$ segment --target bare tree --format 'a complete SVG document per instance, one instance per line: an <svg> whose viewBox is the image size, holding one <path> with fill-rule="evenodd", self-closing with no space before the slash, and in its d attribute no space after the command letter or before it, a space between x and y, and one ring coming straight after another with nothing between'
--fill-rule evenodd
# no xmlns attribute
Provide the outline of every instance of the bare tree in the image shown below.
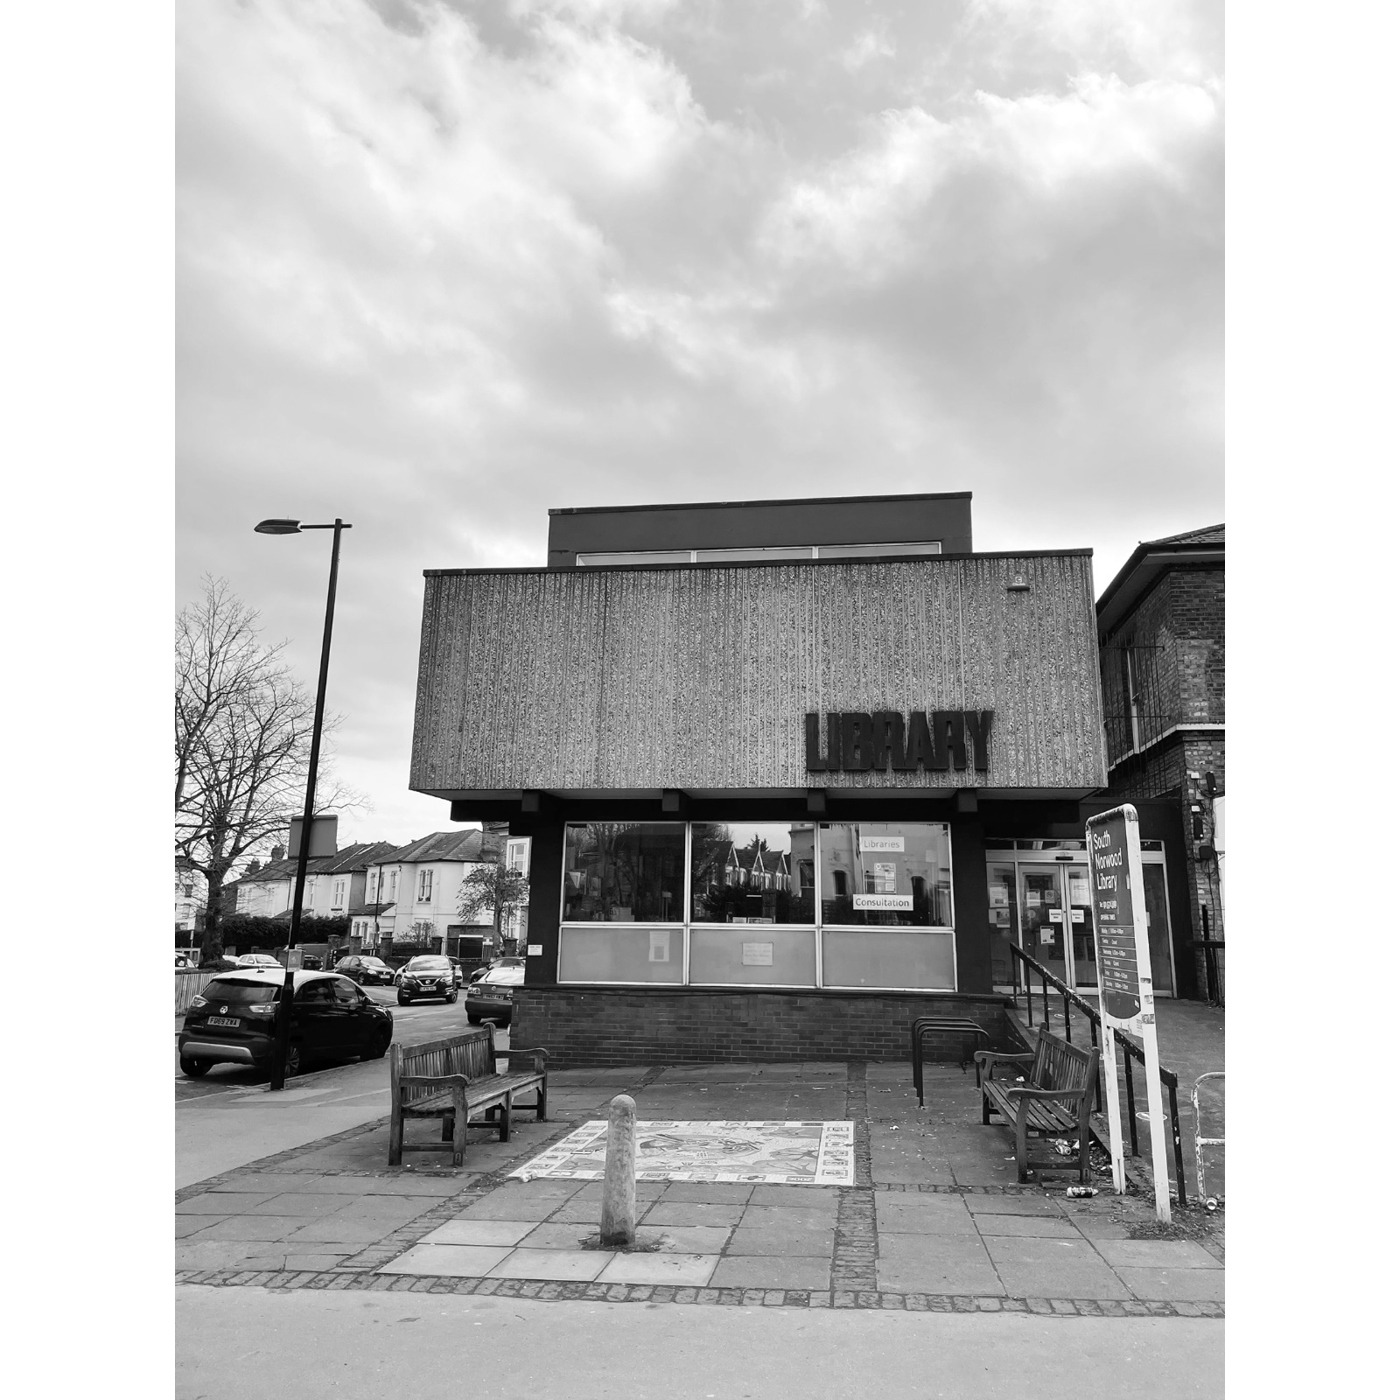
<svg viewBox="0 0 1400 1400"><path fill-rule="evenodd" d="M235 862L263 843L287 830L290 815L299 810L304 795L314 703L280 657L285 643L269 647L258 641L257 616L232 593L225 581L206 577L203 597L180 613L176 627L175 746L175 848L207 881L207 912L201 939L202 959L216 958L222 950L221 923L223 886ZM337 788L320 797L319 812L354 804Z"/></svg>
<svg viewBox="0 0 1400 1400"><path fill-rule="evenodd" d="M473 923L479 914L490 911L496 936L494 943L499 947L502 918L528 906L529 882L525 875L500 863L476 864L462 881L459 899L459 915L464 922Z"/></svg>

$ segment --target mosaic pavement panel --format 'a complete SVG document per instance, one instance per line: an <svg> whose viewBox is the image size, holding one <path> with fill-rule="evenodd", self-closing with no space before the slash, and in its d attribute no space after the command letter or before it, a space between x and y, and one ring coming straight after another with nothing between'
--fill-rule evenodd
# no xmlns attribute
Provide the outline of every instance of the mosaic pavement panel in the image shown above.
<svg viewBox="0 0 1400 1400"><path fill-rule="evenodd" d="M854 1183L854 1124L850 1121L662 1121L638 1121L637 1180L648 1181L768 1183L805 1185L850 1186ZM523 1179L548 1178L595 1180L603 1178L608 1122L593 1119L509 1175Z"/></svg>

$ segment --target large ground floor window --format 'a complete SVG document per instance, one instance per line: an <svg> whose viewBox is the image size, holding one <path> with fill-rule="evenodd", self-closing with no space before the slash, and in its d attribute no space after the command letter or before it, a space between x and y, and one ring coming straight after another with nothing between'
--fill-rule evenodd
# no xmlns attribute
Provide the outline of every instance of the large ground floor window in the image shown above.
<svg viewBox="0 0 1400 1400"><path fill-rule="evenodd" d="M565 825L558 980L562 983L586 983L908 990L956 989L950 832L947 823L579 822Z"/></svg>

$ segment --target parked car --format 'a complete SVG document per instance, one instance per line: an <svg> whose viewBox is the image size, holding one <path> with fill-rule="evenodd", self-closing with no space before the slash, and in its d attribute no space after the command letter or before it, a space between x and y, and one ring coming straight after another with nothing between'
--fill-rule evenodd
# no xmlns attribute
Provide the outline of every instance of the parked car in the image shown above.
<svg viewBox="0 0 1400 1400"><path fill-rule="evenodd" d="M415 1000L440 997L449 1003L455 1002L458 995L460 972L447 957L439 955L422 955L411 959L399 971L397 977L399 1005L406 1005Z"/></svg>
<svg viewBox="0 0 1400 1400"><path fill-rule="evenodd" d="M217 975L192 1001L178 1040L181 1071L191 1077L201 1077L216 1063L235 1063L270 1069L275 1049L276 1017L285 974L280 967L273 970L255 968ZM331 973L298 971L293 974L293 1000L286 1074L298 1074L307 1062L318 1059L381 1058L387 1051L393 1036L393 1013L376 1003L346 977Z"/></svg>
<svg viewBox="0 0 1400 1400"><path fill-rule="evenodd" d="M478 1024L486 1018L503 1027L510 1025L513 1006L513 989L522 985L525 971L523 959L503 959L502 965L489 968L485 976L467 988L466 999L466 1013L469 1024Z"/></svg>
<svg viewBox="0 0 1400 1400"><path fill-rule="evenodd" d="M488 973L500 967L507 966L516 966L523 969L525 965L525 959L521 957L507 956L494 959L488 964L473 971L469 980L474 983L482 980Z"/></svg>
<svg viewBox="0 0 1400 1400"><path fill-rule="evenodd" d="M285 970L284 965L275 958L266 954L247 954L237 957L233 965L236 969L250 969L265 968Z"/></svg>
<svg viewBox="0 0 1400 1400"><path fill-rule="evenodd" d="M335 964L334 971L349 977L360 985L391 985L395 980L396 974L392 968L380 958L368 955L351 955L341 959Z"/></svg>
<svg viewBox="0 0 1400 1400"><path fill-rule="evenodd" d="M190 968L195 965L187 955L177 952L175 955L175 969Z"/></svg>

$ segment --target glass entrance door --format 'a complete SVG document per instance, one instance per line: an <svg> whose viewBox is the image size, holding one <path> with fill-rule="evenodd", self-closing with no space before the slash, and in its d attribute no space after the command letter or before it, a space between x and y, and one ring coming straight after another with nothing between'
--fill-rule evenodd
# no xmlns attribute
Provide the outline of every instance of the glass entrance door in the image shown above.
<svg viewBox="0 0 1400 1400"><path fill-rule="evenodd" d="M1021 916L1020 943L1024 951L1057 977L1067 981L1067 957L1064 922L1065 906L1062 872L1058 866L1023 863L1018 865L1018 891Z"/></svg>
<svg viewBox="0 0 1400 1400"><path fill-rule="evenodd" d="M1090 900L1090 887L1087 865L1067 863L1017 863L1021 946L1032 957L1072 987L1096 987Z"/></svg>

